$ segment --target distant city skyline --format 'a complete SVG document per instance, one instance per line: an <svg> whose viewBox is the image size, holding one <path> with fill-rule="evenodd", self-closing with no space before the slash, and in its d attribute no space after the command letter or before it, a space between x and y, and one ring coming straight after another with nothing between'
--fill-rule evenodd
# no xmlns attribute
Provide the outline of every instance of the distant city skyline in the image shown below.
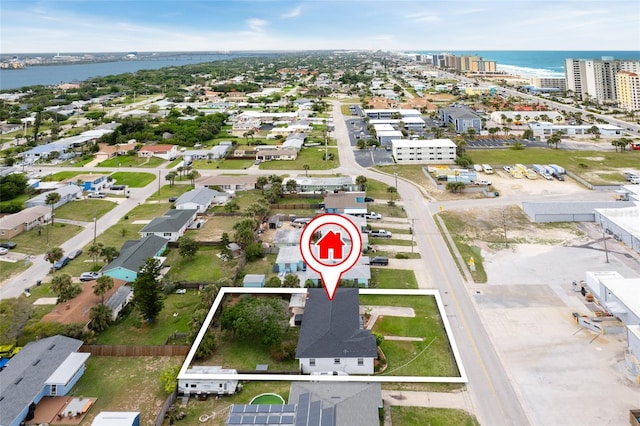
<svg viewBox="0 0 640 426"><path fill-rule="evenodd" d="M468 1L444 0L428 1L336 0L274 1L266 0L207 1L195 0L72 1L66 0L3 0L1 5L0 48L2 53L108 52L145 51L192 51L374 49L403 51L424 50L640 50L640 3L636 0L600 1L579 0L491 1Z"/></svg>

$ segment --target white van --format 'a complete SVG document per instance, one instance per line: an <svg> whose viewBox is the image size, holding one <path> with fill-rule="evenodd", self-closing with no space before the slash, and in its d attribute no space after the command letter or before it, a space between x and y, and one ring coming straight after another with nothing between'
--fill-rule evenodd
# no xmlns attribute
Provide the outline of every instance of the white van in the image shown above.
<svg viewBox="0 0 640 426"><path fill-rule="evenodd" d="M486 164L484 164L482 165L483 171L487 174L492 174L494 173L493 169L490 165Z"/></svg>

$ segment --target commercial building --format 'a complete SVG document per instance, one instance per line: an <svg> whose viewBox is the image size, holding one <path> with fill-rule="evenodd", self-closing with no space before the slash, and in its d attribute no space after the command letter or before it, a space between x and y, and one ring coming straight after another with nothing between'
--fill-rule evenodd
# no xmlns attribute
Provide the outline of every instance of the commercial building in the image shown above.
<svg viewBox="0 0 640 426"><path fill-rule="evenodd" d="M392 153L397 163L402 164L451 164L455 163L456 155L456 144L449 139L435 139L431 140L392 140Z"/></svg>
<svg viewBox="0 0 640 426"><path fill-rule="evenodd" d="M442 108L440 111L440 117L443 122L447 124L449 123L453 124L456 133L464 133L470 128L476 129L475 130L478 135L482 127L482 118L468 108L463 106L453 106L455 107Z"/></svg>
<svg viewBox="0 0 640 426"><path fill-rule="evenodd" d="M585 100L591 98L599 102L608 103L617 103L616 76L619 71L626 71L634 73L640 73L640 60L617 60L610 57L604 57L600 59L587 60L583 59L565 59L565 65L566 83L567 89L573 92L578 99Z"/></svg>
<svg viewBox="0 0 640 426"><path fill-rule="evenodd" d="M530 79L531 85L532 85L539 89L546 89L550 88L554 89L558 89L562 91L565 91L567 87L566 78L550 77L534 77Z"/></svg>
<svg viewBox="0 0 640 426"><path fill-rule="evenodd" d="M592 137L596 136L592 132L592 128L595 127L598 129L599 136L607 138L607 137L614 138L621 137L623 134L623 129L619 127L607 124L587 125L557 125L547 122L532 122L527 125L533 132L533 137L538 137L545 138L550 136L554 133L559 132L565 135L575 137Z"/></svg>
<svg viewBox="0 0 640 426"><path fill-rule="evenodd" d="M622 109L629 111L640 111L640 75L637 73L626 71L621 71L616 74L615 81L615 85L618 98L618 106Z"/></svg>

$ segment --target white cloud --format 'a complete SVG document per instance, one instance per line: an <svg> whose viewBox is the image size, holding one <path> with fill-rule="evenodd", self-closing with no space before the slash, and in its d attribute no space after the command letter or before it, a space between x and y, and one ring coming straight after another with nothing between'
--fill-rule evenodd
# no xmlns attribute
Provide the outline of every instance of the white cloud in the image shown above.
<svg viewBox="0 0 640 426"><path fill-rule="evenodd" d="M254 32L259 33L263 31L265 26L269 23L265 20L257 18L251 18L246 21L247 24L250 30Z"/></svg>
<svg viewBox="0 0 640 426"><path fill-rule="evenodd" d="M288 19L299 17L302 11L302 6L298 6L296 7L290 11L281 15L281 18Z"/></svg>
<svg viewBox="0 0 640 426"><path fill-rule="evenodd" d="M407 16L407 18L416 22L436 22L441 21L441 17L430 13L414 13L416 14L411 14Z"/></svg>

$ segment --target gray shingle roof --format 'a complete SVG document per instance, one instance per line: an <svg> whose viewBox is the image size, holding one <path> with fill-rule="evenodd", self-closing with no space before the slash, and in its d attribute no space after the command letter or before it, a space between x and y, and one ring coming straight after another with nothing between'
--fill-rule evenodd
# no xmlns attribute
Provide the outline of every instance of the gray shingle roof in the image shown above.
<svg viewBox="0 0 640 426"><path fill-rule="evenodd" d="M120 251L120 255L104 268L105 272L121 267L137 273L144 264L147 259L154 256L164 247L166 247L168 240L154 235L150 235L139 240L129 240L124 243Z"/></svg>
<svg viewBox="0 0 640 426"><path fill-rule="evenodd" d="M10 360L6 367L0 374L0 425L7 425L12 424L21 411L30 404L42 390L47 380L72 352L76 352L82 345L83 341L59 335L28 343L21 351Z"/></svg>
<svg viewBox="0 0 640 426"><path fill-rule="evenodd" d="M190 222L194 215L196 214L197 210L189 209L180 210L176 209L170 209L161 216L155 218L140 231L141 233L160 232L177 232Z"/></svg>
<svg viewBox="0 0 640 426"><path fill-rule="evenodd" d="M306 303L296 353L296 358L370 357L377 357L376 342L374 337L369 330L360 329L358 289L346 288L338 288L332 301L329 300L324 289L309 289L309 298Z"/></svg>
<svg viewBox="0 0 640 426"><path fill-rule="evenodd" d="M187 192L181 195L175 202L176 206L187 203L194 203L199 205L208 206L210 205L212 201L218 193L218 192L205 187L197 189L195 189Z"/></svg>
<svg viewBox="0 0 640 426"><path fill-rule="evenodd" d="M310 402L321 401L323 410L334 408L334 423L330 424L337 426L369 426L378 424L378 408L382 406L381 383L365 383L343 382L321 383L293 382L290 387L289 402L298 401L298 412L300 412L301 396L305 394L310 394Z"/></svg>
<svg viewBox="0 0 640 426"><path fill-rule="evenodd" d="M113 310L114 309L122 305L122 304L132 292L131 286L124 285L117 289L117 290L104 304Z"/></svg>

